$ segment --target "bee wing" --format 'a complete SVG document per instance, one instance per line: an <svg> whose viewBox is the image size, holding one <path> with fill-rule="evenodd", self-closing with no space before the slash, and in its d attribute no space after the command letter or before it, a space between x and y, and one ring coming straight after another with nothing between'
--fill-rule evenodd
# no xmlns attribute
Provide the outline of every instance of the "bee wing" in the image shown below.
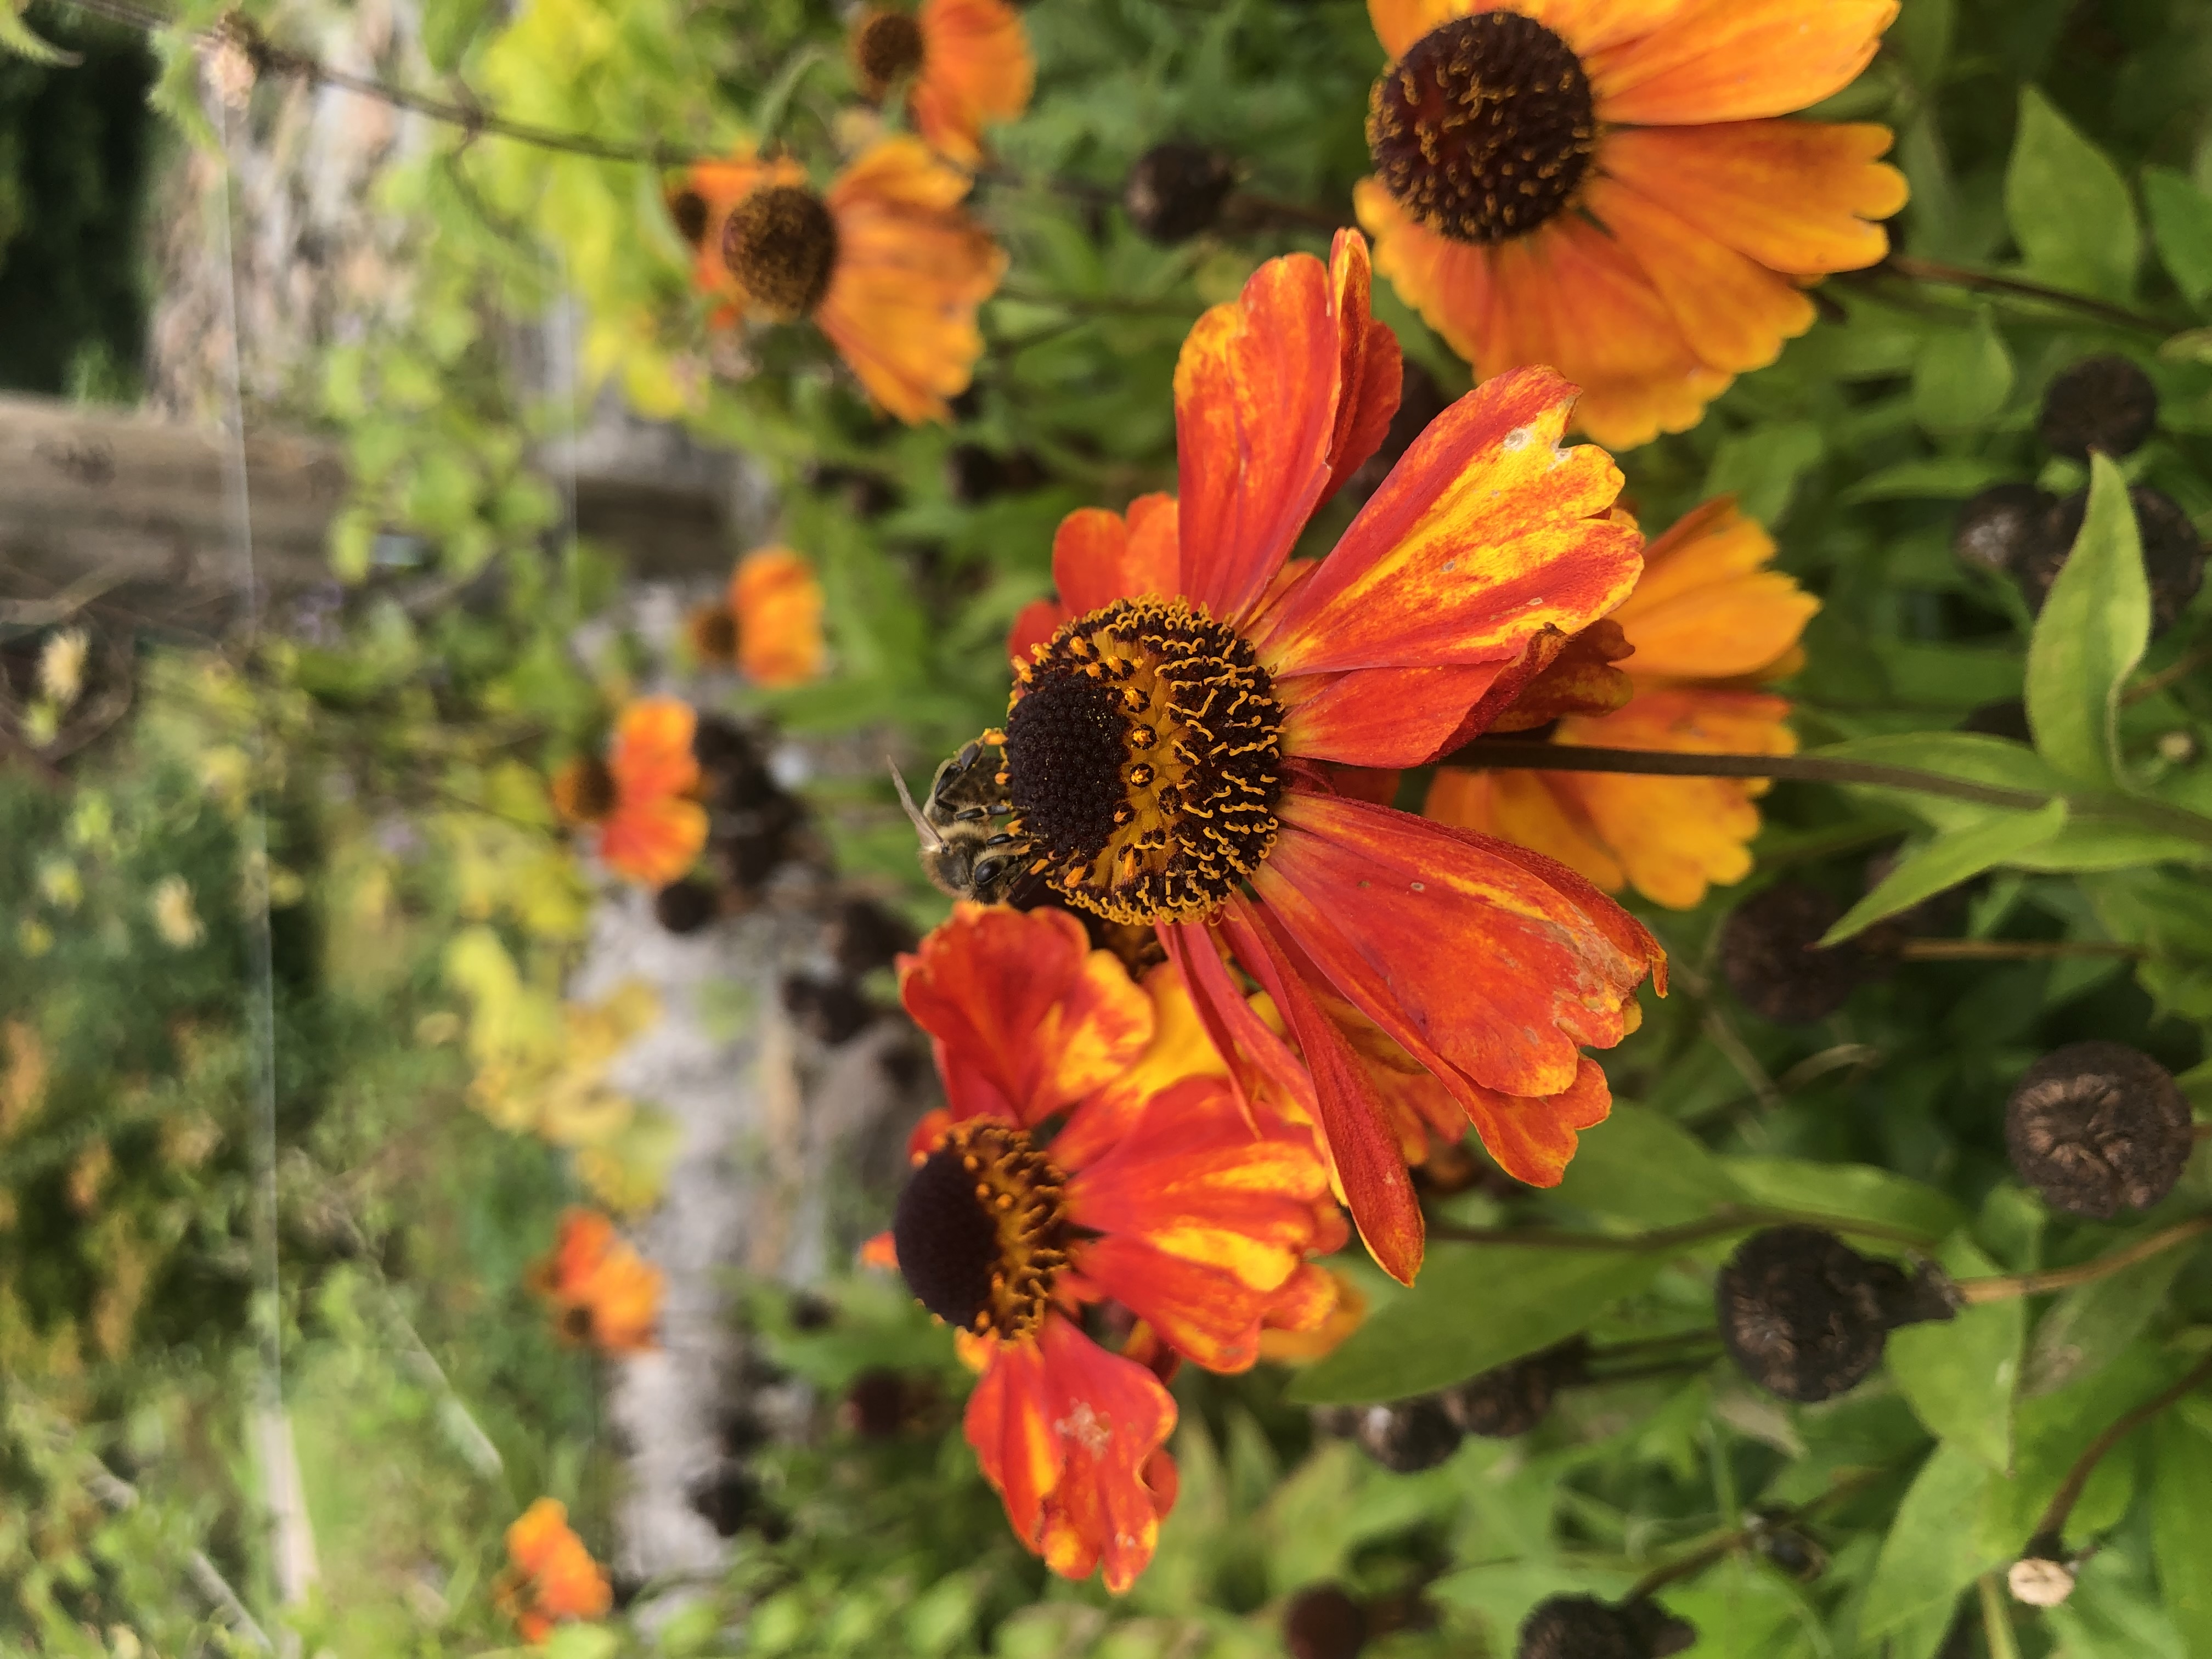
<svg viewBox="0 0 2212 1659"><path fill-rule="evenodd" d="M915 804L899 769L887 755L885 759L903 809L922 839L924 846L933 850L943 850L947 845L942 835L928 820Z"/></svg>

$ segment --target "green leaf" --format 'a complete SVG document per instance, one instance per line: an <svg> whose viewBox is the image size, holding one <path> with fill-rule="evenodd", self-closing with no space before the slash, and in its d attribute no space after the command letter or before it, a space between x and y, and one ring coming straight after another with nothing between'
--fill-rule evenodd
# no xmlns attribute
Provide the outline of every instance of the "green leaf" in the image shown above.
<svg viewBox="0 0 2212 1659"><path fill-rule="evenodd" d="M2014 477L2017 470L2008 463L1980 458L1958 456L1905 461L1881 469L1841 491L1838 501L1847 504L1898 499L1963 499L1991 484Z"/></svg>
<svg viewBox="0 0 2212 1659"><path fill-rule="evenodd" d="M73 66L82 63L82 55L58 47L34 33L22 20L22 6L11 0L0 0L0 49L35 63L50 65Z"/></svg>
<svg viewBox="0 0 2212 1659"><path fill-rule="evenodd" d="M1660 1112L1617 1102L1602 1127L1583 1136L1555 1195L1565 1203L1600 1215L1623 1218L1650 1226L1663 1226L1703 1217L1722 1204L1741 1201L1744 1194L1720 1160L1700 1140Z"/></svg>
<svg viewBox="0 0 2212 1659"><path fill-rule="evenodd" d="M2033 1330L2021 1384L2024 1395L2038 1397L2057 1391L2107 1364L2142 1331L2163 1304L2173 1280L2194 1252L2186 1246L2172 1249L2109 1275L2063 1292ZM2130 1243L2158 1230L2148 1226L2121 1237L2114 1247Z"/></svg>
<svg viewBox="0 0 2212 1659"><path fill-rule="evenodd" d="M2212 200L2180 172L2154 165L2142 170L2142 189L2153 238L2160 258L2176 285L2194 303L2201 305L2212 295Z"/></svg>
<svg viewBox="0 0 2212 1659"><path fill-rule="evenodd" d="M1975 315L1971 326L1938 335L1921 353L1913 372L1912 404L1915 420L1930 433L1944 434L1978 429L1990 422L2003 408L2014 384L2014 368L2009 352L1986 309Z"/></svg>
<svg viewBox="0 0 2212 1659"><path fill-rule="evenodd" d="M1923 1236L1931 1246L1962 1224L1965 1213L1954 1201L1939 1190L1905 1176L1869 1165L1826 1163L1788 1158L1739 1156L1724 1160L1726 1169L1753 1204L1870 1223Z"/></svg>
<svg viewBox="0 0 2212 1659"><path fill-rule="evenodd" d="M1973 1528L1960 1524L1961 1516L1977 1511L1992 1478L1990 1471L1964 1447L1948 1441L1940 1443L1916 1476L1881 1547L1860 1612L1860 1631L1863 1642L1948 1607L1979 1574L1999 1565L1984 1549Z"/></svg>
<svg viewBox="0 0 2212 1659"><path fill-rule="evenodd" d="M1519 1246L1444 1246L1431 1250L1415 1288L1376 1312L1335 1352L1300 1375L1289 1397L1303 1404L1358 1403L1399 1399L1440 1388L1553 1345L1576 1334L1615 1303L1645 1288L1665 1264L1664 1254L1593 1249L1559 1249Z"/></svg>
<svg viewBox="0 0 2212 1659"><path fill-rule="evenodd" d="M2170 1411L2157 1420L2154 1431L2154 1481L2151 1496L2152 1545L2166 1609L2191 1655L2212 1656L2212 1438L2180 1413Z"/></svg>
<svg viewBox="0 0 2212 1659"><path fill-rule="evenodd" d="M1853 937L1877 921L1906 909L1936 894L2013 860L2017 855L2049 841L2066 824L2067 802L2056 798L2035 811L1990 811L1978 824L1946 832L1902 858L1890 873L1846 912L1820 942L1826 946Z"/></svg>
<svg viewBox="0 0 2212 1659"><path fill-rule="evenodd" d="M1702 495L1707 497L1725 494L1735 495L1742 512L1770 526L1778 523L1787 510L1799 479L1824 454L1820 429L1807 422L1778 422L1761 425L1723 439L1717 447Z"/></svg>
<svg viewBox="0 0 2212 1659"><path fill-rule="evenodd" d="M1907 1326L1891 1333L1886 1351L1890 1373L1923 1425L1942 1440L1958 1444L1996 1471L2009 1468L2012 1449L2013 1403L2025 1333L2025 1307L2020 1298L1967 1306L1949 1322ZM1998 1267L1962 1234L1954 1234L1938 1254L1945 1268L1958 1277L1994 1274Z"/></svg>
<svg viewBox="0 0 2212 1659"><path fill-rule="evenodd" d="M2037 621L2029 647L2025 702L2038 750L2057 772L2072 780L2112 789L2125 785L2117 736L2119 698L2124 680L2141 660L2149 636L2150 605L2138 531L2124 475L2112 459L2093 453L2088 504L2082 527Z"/></svg>
<svg viewBox="0 0 2212 1659"><path fill-rule="evenodd" d="M2125 180L2110 160L2072 127L2036 88L2022 88L2017 134L2003 184L2007 220L2030 270L2062 287L2124 298L2132 289L2140 253L2140 230Z"/></svg>

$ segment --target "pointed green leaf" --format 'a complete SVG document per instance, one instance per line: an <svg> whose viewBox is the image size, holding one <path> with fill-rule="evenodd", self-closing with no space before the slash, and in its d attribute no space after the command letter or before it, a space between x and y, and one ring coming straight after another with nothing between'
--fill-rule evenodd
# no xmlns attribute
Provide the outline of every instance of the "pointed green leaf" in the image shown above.
<svg viewBox="0 0 2212 1659"><path fill-rule="evenodd" d="M1826 946L1850 938L1884 918L1899 913L1936 894L2003 864L2050 840L2064 827L2069 810L2063 799L2054 799L2035 812L1990 810L1979 823L1943 833L1900 860L1892 872L1844 915L1820 942Z"/></svg>
<svg viewBox="0 0 2212 1659"><path fill-rule="evenodd" d="M1986 1553L1973 1528L1961 1524L1961 1516L1977 1512L1992 1477L1990 1470L1965 1448L1946 1441L1937 1445L1905 1493L1878 1556L1860 1613L1862 1639L1872 1638L1948 1607L1982 1572L2000 1564Z"/></svg>
<svg viewBox="0 0 2212 1659"><path fill-rule="evenodd" d="M1905 1327L1890 1334L1886 1354L1891 1374L1923 1424L1941 1439L1956 1443L1996 1470L2003 1471L2010 1463L2014 1403L2025 1333L2025 1304L2014 1298L1966 1307L1952 1321ZM1960 1233L1938 1253L1942 1264L1954 1277L1989 1275L2000 1269Z"/></svg>
<svg viewBox="0 0 2212 1659"><path fill-rule="evenodd" d="M2018 130L2004 184L2006 217L2027 264L2036 274L2065 288L2123 297L2132 290L2140 251L2140 230L2126 182L2112 162L2067 122L2036 88L2021 91Z"/></svg>
<svg viewBox="0 0 2212 1659"><path fill-rule="evenodd" d="M2201 305L2212 295L2212 199L2180 172L2160 167L2145 167L2142 183L2153 236L2162 263L2178 287L2192 302Z"/></svg>
<svg viewBox="0 0 2212 1659"><path fill-rule="evenodd" d="M2093 453L2088 505L2081 531L2054 584L2031 637L2026 687L2026 706L2039 753L2063 777L2103 787L2124 787L2118 734L2118 700L2124 680L2141 660L2149 636L2150 605L2137 526L2124 477L2110 458Z"/></svg>
<svg viewBox="0 0 2212 1659"><path fill-rule="evenodd" d="M1912 385L1912 405L1915 421L1929 432L1942 434L1976 429L1988 423L2002 410L2013 388L2015 373L2010 354L1985 310L1966 328L1950 330L1930 341L1915 365Z"/></svg>
<svg viewBox="0 0 2212 1659"><path fill-rule="evenodd" d="M2154 1483L2151 1506L2152 1543L2166 1609L2191 1655L2212 1656L2212 1438L2180 1412L2168 1412L2159 1419L2154 1429Z"/></svg>

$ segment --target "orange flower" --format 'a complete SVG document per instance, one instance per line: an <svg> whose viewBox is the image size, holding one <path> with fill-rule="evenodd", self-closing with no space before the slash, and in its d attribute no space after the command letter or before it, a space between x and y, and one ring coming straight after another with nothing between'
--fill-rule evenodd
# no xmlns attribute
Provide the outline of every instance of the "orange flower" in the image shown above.
<svg viewBox="0 0 2212 1659"><path fill-rule="evenodd" d="M1073 514L1060 526L1054 560L1069 618L1018 667L1003 744L1010 832L1026 842L1036 872L1070 903L1115 921L1154 925L1243 1085L1269 1077L1318 1122L1353 1218L1382 1266L1409 1282L1422 1256L1423 1224L1382 1083L1353 1034L1370 1024L1446 1090L1506 1170L1532 1183L1555 1183L1584 1129L1610 1109L1603 1072L1579 1049L1617 1042L1633 1017L1635 988L1664 960L1648 933L1588 883L1552 860L1337 792L1322 763L1382 769L1421 764L1480 732L1577 631L1626 597L1640 567L1638 532L1613 507L1620 474L1601 449L1559 447L1574 390L1547 370L1524 370L1489 381L1432 422L1321 562L1288 562L1310 516L1380 443L1401 384L1395 337L1369 316L1366 245L1346 231L1328 267L1304 254L1272 261L1191 331L1175 376L1182 495ZM1220 957L1224 945L1269 994L1304 1063L1253 1012Z"/></svg>
<svg viewBox="0 0 2212 1659"><path fill-rule="evenodd" d="M704 809L692 796L700 783L700 769L692 748L697 717L692 707L676 699L656 698L631 702L620 717L606 768L614 782L615 804L601 821L599 852L610 868L635 881L659 887L678 879L688 871L705 845L708 821Z"/></svg>
<svg viewBox="0 0 2212 1659"><path fill-rule="evenodd" d="M975 313L1004 275L1006 255L960 206L970 179L915 137L895 137L873 143L839 174L825 194L816 194L797 161L748 155L692 167L671 210L696 246L695 280L700 289L723 301L715 321L813 319L875 401L907 423L949 419L948 398L965 390L983 345Z"/></svg>
<svg viewBox="0 0 2212 1659"><path fill-rule="evenodd" d="M1633 594L1612 614L1635 653L1625 664L1634 699L1614 713L1561 718L1552 740L1563 744L1688 752L1792 753L1789 701L1751 688L1796 671L1798 637L1820 604L1785 574L1766 568L1776 550L1765 531L1723 496L1700 505L1646 550L1644 573ZM1700 903L1711 884L1740 882L1753 867L1748 846L1761 824L1753 800L1768 787L1765 781L1441 768L1433 781L1423 811L1437 821L1508 839L1554 857L1610 891L1631 885L1653 902L1681 909Z"/></svg>
<svg viewBox="0 0 2212 1659"><path fill-rule="evenodd" d="M1103 1565L1108 1588L1123 1591L1146 1564L1174 1492L1174 1467L1163 1448L1176 1414L1161 1377L1178 1356L1223 1372L1255 1364L1263 1328L1319 1328L1334 1307L1334 1284L1308 1256L1339 1248L1346 1236L1309 1133L1261 1106L1249 1115L1197 1032L1176 970L1160 966L1139 988L1109 951L1090 949L1081 924L1063 910L1016 911L965 903L899 965L904 1005L931 1037L949 1104L923 1121L911 1143L916 1165L889 1237L871 1246L870 1259L896 1261L919 1301L961 1332L963 1352L982 1374L966 1410L966 1433L1020 1538L1059 1574L1081 1580ZM1083 1331L1082 1304L1111 1299L1141 1321L1123 1354L1108 1352Z"/></svg>
<svg viewBox="0 0 2212 1659"><path fill-rule="evenodd" d="M510 1566L495 1590L496 1603L517 1625L525 1639L535 1644L544 1641L559 1621L603 1618L611 1608L611 1588L605 1574L566 1522L566 1506L551 1498L539 1498L507 1530L506 1541Z"/></svg>
<svg viewBox="0 0 2212 1659"><path fill-rule="evenodd" d="M632 1352L652 1349L664 1285L663 1274L616 1232L612 1222L602 1212L572 1207L562 1215L555 1249L532 1270L530 1286L555 1304L558 1331L568 1340L586 1341L609 1352Z"/></svg>
<svg viewBox="0 0 2212 1659"><path fill-rule="evenodd" d="M737 620L736 660L739 670L755 684L773 688L796 686L822 675L824 651L822 625L824 594L808 560L787 547L773 546L750 553L736 566L728 587L728 611Z"/></svg>
<svg viewBox="0 0 2212 1659"><path fill-rule="evenodd" d="M850 36L853 58L863 94L879 104L899 82L912 81L907 107L918 131L931 148L969 167L981 161L981 134L985 123L1015 118L1027 107L1033 87L1034 64L1022 20L1004 0L923 0L917 12L872 6L857 19Z"/></svg>
<svg viewBox="0 0 2212 1659"><path fill-rule="evenodd" d="M1692 426L1735 374L1768 364L1815 314L1802 289L1822 274L1872 265L1887 252L1881 224L1906 201L1904 175L1878 161L1892 142L1887 127L1778 119L1840 90L1867 65L1898 0L1372 0L1370 14L1391 63L1370 96L1368 136L1376 172L1354 191L1359 220L1376 239L1376 264L1412 307L1485 377L1530 363L1553 364L1584 389L1577 418L1598 441L1621 447Z"/></svg>

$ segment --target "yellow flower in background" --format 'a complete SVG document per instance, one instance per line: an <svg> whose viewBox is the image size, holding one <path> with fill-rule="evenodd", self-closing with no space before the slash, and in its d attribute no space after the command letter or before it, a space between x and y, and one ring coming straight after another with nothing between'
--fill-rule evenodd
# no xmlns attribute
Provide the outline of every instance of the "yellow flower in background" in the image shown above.
<svg viewBox="0 0 2212 1659"><path fill-rule="evenodd" d="M82 691L89 647L89 637L83 629L69 629L49 635L42 645L37 665L37 677L40 695L63 710L75 702Z"/></svg>
<svg viewBox="0 0 2212 1659"><path fill-rule="evenodd" d="M878 105L902 84L908 86L907 109L920 136L938 153L970 167L982 160L981 133L986 124L1018 118L1027 106L1033 88L1035 64L1020 15L1003 0L923 0L917 9L872 5L856 19L850 33L850 52L863 96Z"/></svg>
<svg viewBox="0 0 2212 1659"><path fill-rule="evenodd" d="M1796 750L1788 699L1759 689L1800 666L1799 636L1820 603L1784 574L1768 568L1776 548L1765 529L1723 496L1700 505L1646 549L1644 573L1632 593L1606 619L1623 629L1633 653L1621 664L1634 690L1626 705L1605 715L1571 714L1557 721L1555 744L1682 752L1788 754ZM1710 885L1740 882L1753 867L1749 845L1761 824L1755 802L1767 781L1447 768L1436 773L1423 811L1437 821L1498 836L1553 856L1609 891L1632 885L1650 900L1680 909L1700 903Z"/></svg>
<svg viewBox="0 0 2212 1659"><path fill-rule="evenodd" d="M170 875L157 882L149 898L149 909L157 935L173 949L184 950L198 945L204 936L204 929L196 908L191 888L181 876Z"/></svg>
<svg viewBox="0 0 2212 1659"><path fill-rule="evenodd" d="M1618 449L1692 426L1735 374L1767 364L1814 319L1804 287L1821 275L1875 264L1888 250L1882 225L1907 199L1903 173L1878 161L1892 143L1887 127L1782 119L1846 87L1867 64L1899 7L1893 0L1369 0L1370 16L1391 63L1371 92L1367 137L1376 172L1354 191L1358 219L1375 240L1375 267L1484 379L1526 364L1549 364L1583 389L1576 420L1599 442Z"/></svg>

